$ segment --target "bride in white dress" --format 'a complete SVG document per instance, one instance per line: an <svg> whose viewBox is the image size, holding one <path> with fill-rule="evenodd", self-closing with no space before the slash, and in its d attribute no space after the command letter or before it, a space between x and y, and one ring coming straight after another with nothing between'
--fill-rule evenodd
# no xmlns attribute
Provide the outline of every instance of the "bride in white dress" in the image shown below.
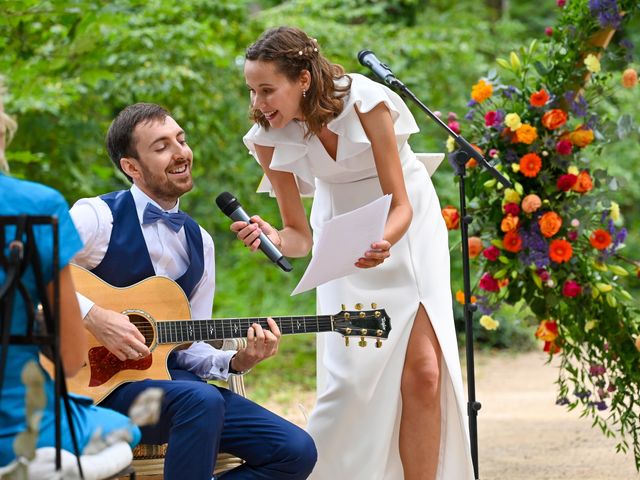
<svg viewBox="0 0 640 480"><path fill-rule="evenodd" d="M381 348L345 347L342 337L331 333L318 335L318 399L307 426L317 445L319 460L310 478L321 480L408 480L421 479L466 480L473 478L461 375L451 304L448 239L437 196L425 166L418 160L408 144L409 135L418 131L414 118L399 96L384 86L358 74L346 75L341 66L329 63L320 53L318 43L299 29L282 27L265 32L246 52L245 72L255 124L243 140L262 166L280 209L284 228L279 231L256 216L251 224L236 222L230 227L252 251L259 247L258 234L265 233L286 256L305 256L312 245L312 235L299 195L314 194L310 225L316 238L328 219L364 205L386 193L393 196L383 238L353 262L363 270L317 288L317 309L320 314L332 314L341 305L375 302L388 312L393 330Z"/></svg>

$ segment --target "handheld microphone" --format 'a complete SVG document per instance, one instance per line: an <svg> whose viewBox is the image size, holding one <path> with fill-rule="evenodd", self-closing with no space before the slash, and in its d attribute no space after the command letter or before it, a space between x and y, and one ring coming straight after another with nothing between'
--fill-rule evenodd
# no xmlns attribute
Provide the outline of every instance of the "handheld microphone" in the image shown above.
<svg viewBox="0 0 640 480"><path fill-rule="evenodd" d="M395 87L400 87L404 85L399 81L389 67L385 64L379 61L379 60L371 50L363 50L358 53L358 59L361 64L369 68L373 73L390 86Z"/></svg>
<svg viewBox="0 0 640 480"><path fill-rule="evenodd" d="M243 221L248 223L252 223L249 215L244 210L242 206L234 196L228 192L222 192L216 199L216 204L223 213L235 221ZM259 247L267 257L285 271L288 272L292 270L292 266L284 256L264 233L261 233L259 237L260 243Z"/></svg>

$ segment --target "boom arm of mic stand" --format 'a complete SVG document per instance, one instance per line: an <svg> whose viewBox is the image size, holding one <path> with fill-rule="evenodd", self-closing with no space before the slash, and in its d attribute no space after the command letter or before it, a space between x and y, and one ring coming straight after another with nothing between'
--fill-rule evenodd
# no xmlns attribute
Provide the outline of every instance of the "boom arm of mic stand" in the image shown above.
<svg viewBox="0 0 640 480"><path fill-rule="evenodd" d="M513 187L512 183L506 178L494 167L463 137L457 134L425 105L400 81L394 78L391 84L398 89L419 106L421 110L425 113L441 127L446 130L449 135L453 137L460 150L464 152L464 156L458 156L457 161L463 162L462 164L466 163L466 159L473 158L477 160L479 164L483 166L494 178L502 183L506 187Z"/></svg>

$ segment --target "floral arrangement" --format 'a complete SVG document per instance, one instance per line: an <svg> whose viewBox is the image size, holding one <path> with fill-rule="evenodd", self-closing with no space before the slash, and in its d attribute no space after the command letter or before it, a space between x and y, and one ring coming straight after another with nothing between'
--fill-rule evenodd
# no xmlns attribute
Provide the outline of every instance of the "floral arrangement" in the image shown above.
<svg viewBox="0 0 640 480"><path fill-rule="evenodd" d="M558 403L573 408L580 407L606 435L618 435L618 450L627 451L631 445L640 470L640 441L638 430L640 407L640 308L624 287L625 281L640 274L640 264L621 254L628 231L622 226L619 206L607 197L616 184L605 171L594 168L591 162L606 141L602 132L606 118L597 115L597 102L609 93L619 77L625 88L634 88L638 81L636 70L628 67L622 75L605 72L601 65L608 44L616 30L640 8L637 1L611 0L556 0L561 12L557 28L547 27L544 38L497 62L504 74L493 73L473 85L468 113L459 121L456 114L449 113L449 127L464 134L515 186L506 189L472 159L468 164L469 213L474 216L468 250L479 273L473 299L482 314L479 322L487 329L499 328L499 307L504 304L519 306L523 315L530 315L536 327L535 336L542 341L546 352L559 358ZM449 229L458 228L460 215L454 207L447 207L442 211ZM624 56L632 49L624 40L618 48ZM465 302L463 292L458 292L457 301ZM455 148L451 137L447 149Z"/></svg>

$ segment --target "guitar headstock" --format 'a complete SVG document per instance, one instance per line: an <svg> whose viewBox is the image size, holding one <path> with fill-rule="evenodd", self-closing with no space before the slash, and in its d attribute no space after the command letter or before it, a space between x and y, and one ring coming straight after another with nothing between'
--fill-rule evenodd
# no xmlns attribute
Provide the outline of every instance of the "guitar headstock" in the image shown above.
<svg viewBox="0 0 640 480"><path fill-rule="evenodd" d="M365 337L376 338L376 348L382 347L382 339L387 339L391 328L390 319L385 310L377 307L376 303L371 303L372 310L362 310L362 304L356 304L355 310L347 311L344 305L342 305L342 311L332 316L333 324L333 330L341 334L345 337L345 344L349 347L349 337L360 337L358 345L363 347L367 345Z"/></svg>

